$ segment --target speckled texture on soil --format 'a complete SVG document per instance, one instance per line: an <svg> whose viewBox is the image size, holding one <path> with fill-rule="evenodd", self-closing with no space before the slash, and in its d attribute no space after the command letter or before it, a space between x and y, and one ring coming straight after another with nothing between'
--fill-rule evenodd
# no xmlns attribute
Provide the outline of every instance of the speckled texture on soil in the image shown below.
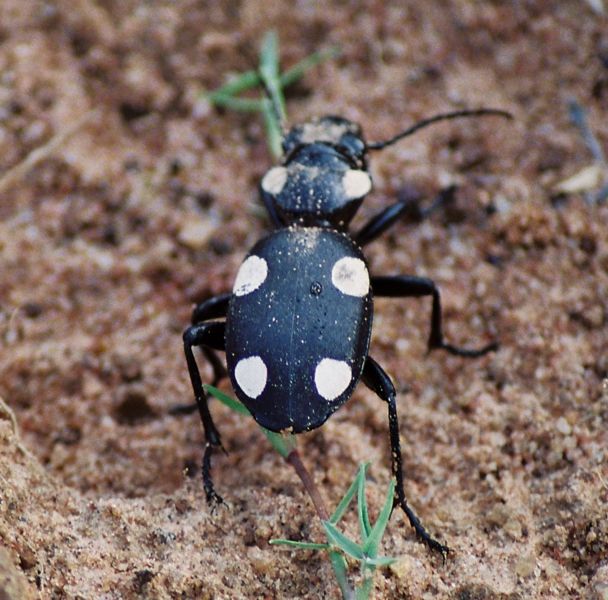
<svg viewBox="0 0 608 600"><path fill-rule="evenodd" d="M392 519L381 551L400 560L375 578L375 597L425 599L608 598L608 449L608 206L587 205L581 193L558 194L555 186L593 163L589 152L568 119L566 102L575 97L589 112L590 125L606 150L608 139L608 21L582 0L378 2L289 3L267 1L1 0L0 5L0 175L37 148L77 126L45 159L3 186L0 204L0 394L5 402L0 409L0 598L337 598L330 565L324 556L269 547L271 537L322 540L322 530L294 473L269 446L253 422L212 406L229 454L215 460L215 483L231 506L210 514L198 475L202 434L198 417L168 417L170 406L190 401L191 391L180 344L193 301L228 290L246 250L268 229L255 185L271 163L258 117L211 110L200 94L255 64L262 33L275 26L281 38L283 64L289 66L313 50L337 43L343 55L308 74L288 98L291 121L337 112L362 123L370 139L383 139L423 116L460 107L494 106L513 111L516 120L483 119L441 124L371 158L375 189L355 221L359 225L412 184L429 197L451 182L460 185L456 204L420 225L400 224L366 250L374 274L411 273L433 277L442 289L447 337L454 343L474 345L500 338L500 351L475 362L425 351L430 306L427 300L377 300L372 354L396 379L409 499L427 526L454 550L445 564L421 545L399 513ZM371 460L370 505L379 508L390 474L386 407L362 387L322 429L300 437L300 448L328 503L335 506L362 461Z"/></svg>

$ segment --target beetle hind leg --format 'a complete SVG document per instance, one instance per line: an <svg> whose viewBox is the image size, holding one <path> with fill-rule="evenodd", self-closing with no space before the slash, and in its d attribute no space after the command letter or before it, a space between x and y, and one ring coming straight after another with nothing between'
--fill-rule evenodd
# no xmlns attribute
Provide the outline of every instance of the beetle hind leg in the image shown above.
<svg viewBox="0 0 608 600"><path fill-rule="evenodd" d="M405 496L402 457L399 434L399 429L396 404L396 392L394 386L389 377L379 364L368 355L365 364L362 377L363 382L383 400L388 403L392 473L396 482L393 508L399 506L405 514L418 537L422 541L432 550L439 552L444 559L449 551L448 547L434 539L422 524L420 520L409 505Z"/></svg>

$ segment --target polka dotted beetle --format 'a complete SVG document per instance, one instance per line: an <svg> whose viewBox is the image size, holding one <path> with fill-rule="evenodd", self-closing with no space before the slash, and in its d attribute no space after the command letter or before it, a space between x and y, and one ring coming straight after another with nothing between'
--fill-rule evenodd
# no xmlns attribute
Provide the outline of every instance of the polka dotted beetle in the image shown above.
<svg viewBox="0 0 608 600"><path fill-rule="evenodd" d="M283 163L270 169L261 180L261 196L276 230L255 245L239 268L232 291L203 301L193 310L192 325L185 330L183 337L188 368L206 439L202 470L205 493L209 502L223 502L215 490L211 475L211 458L214 448L221 448L220 436L212 417L192 348L200 347L214 369L214 385L227 374L213 350L226 352L227 372L236 394L260 425L272 431L306 432L321 426L351 395L360 380L387 403L393 473L396 483L394 504L404 511L417 534L429 547L445 554L448 548L432 538L408 504L405 496L395 389L388 375L369 354L374 297L432 297L432 314L428 350L441 349L462 357L479 357L497 348L496 342L474 350L455 347L443 341L440 294L433 280L414 276L371 276L361 248L384 232L412 208L407 201L399 201L380 212L355 234L348 233L348 225L373 185L367 167L367 152L385 147L438 120L489 114L510 116L502 111L482 109L442 114L420 122L385 142L366 143L359 125L341 117L329 116L294 127L283 137Z"/></svg>

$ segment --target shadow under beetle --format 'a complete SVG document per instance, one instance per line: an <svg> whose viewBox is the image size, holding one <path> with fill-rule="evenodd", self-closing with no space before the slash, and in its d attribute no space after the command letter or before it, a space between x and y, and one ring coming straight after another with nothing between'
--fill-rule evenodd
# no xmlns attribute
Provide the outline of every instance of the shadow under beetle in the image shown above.
<svg viewBox="0 0 608 600"><path fill-rule="evenodd" d="M261 180L261 196L276 230L255 245L239 268L232 291L203 301L193 310L192 325L185 330L183 340L189 372L206 439L202 470L204 486L208 502L223 502L215 490L210 472L213 449L222 447L219 432L214 424L192 348L199 345L214 369L214 384L228 374L236 394L260 425L271 431L298 433L318 428L347 400L360 380L387 403L393 475L396 481L394 505L402 508L419 537L431 548L445 554L449 549L431 537L407 503L404 488L395 387L382 367L368 354L373 316L373 297L432 297L432 314L428 350L442 349L460 357L478 357L498 348L495 342L475 350L456 347L443 341L440 294L432 279L407 275L370 276L362 247L377 238L412 208L407 201L398 201L377 214L359 231L350 235L348 225L373 185L367 167L367 151L381 149L438 120L491 114L510 118L509 114L492 108L441 114L420 122L385 142L366 143L359 125L341 117L327 116L292 128L283 138L283 163L270 169ZM215 354L214 349L226 352L227 372Z"/></svg>

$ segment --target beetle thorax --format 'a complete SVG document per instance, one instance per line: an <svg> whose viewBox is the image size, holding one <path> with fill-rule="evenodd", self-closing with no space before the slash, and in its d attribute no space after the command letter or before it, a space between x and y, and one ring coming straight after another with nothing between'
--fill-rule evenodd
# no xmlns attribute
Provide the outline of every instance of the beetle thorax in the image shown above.
<svg viewBox="0 0 608 600"><path fill-rule="evenodd" d="M317 142L303 146L297 150L284 165L275 167L268 171L261 182L261 190L266 200L270 202L285 225L296 224L307 226L328 226L341 230L345 229L359 207L363 199L371 189L371 179L366 170L353 168L349 161L337 150L328 144Z"/></svg>

